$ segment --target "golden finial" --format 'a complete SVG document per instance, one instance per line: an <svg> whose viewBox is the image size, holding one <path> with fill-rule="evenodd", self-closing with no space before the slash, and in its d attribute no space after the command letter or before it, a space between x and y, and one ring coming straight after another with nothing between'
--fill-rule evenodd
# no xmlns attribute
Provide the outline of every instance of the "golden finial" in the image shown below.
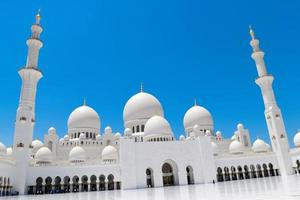
<svg viewBox="0 0 300 200"><path fill-rule="evenodd" d="M140 87L140 92L144 92L144 89L142 81Z"/></svg>
<svg viewBox="0 0 300 200"><path fill-rule="evenodd" d="M249 32L253 41L255 38L253 29L252 29L251 25L249 25L249 29L250 31Z"/></svg>
<svg viewBox="0 0 300 200"><path fill-rule="evenodd" d="M41 17L40 12L42 10L38 9L38 11L36 15L36 24L40 24Z"/></svg>
<svg viewBox="0 0 300 200"><path fill-rule="evenodd" d="M194 98L194 106L197 106L197 100L198 99Z"/></svg>
<svg viewBox="0 0 300 200"><path fill-rule="evenodd" d="M84 97L83 101L83 105L86 106L86 97Z"/></svg>

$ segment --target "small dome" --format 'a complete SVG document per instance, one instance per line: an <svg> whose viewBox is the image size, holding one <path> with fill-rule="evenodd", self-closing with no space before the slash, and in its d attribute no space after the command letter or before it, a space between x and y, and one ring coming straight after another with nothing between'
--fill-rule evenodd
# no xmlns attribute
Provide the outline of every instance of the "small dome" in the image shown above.
<svg viewBox="0 0 300 200"><path fill-rule="evenodd" d="M55 135L56 133L56 129L54 127L50 127L48 130L48 134L51 135Z"/></svg>
<svg viewBox="0 0 300 200"><path fill-rule="evenodd" d="M215 142L211 142L212 149L213 151L213 155L218 155L218 147L216 143Z"/></svg>
<svg viewBox="0 0 300 200"><path fill-rule="evenodd" d="M42 148L44 144L39 140L37 139L35 140L33 140L31 144L32 147L34 152L38 152L36 151L41 148L41 146Z"/></svg>
<svg viewBox="0 0 300 200"><path fill-rule="evenodd" d="M185 140L185 136L184 135L180 135L179 139L180 141L184 141Z"/></svg>
<svg viewBox="0 0 300 200"><path fill-rule="evenodd" d="M64 138L60 138L59 141L59 142L63 142L64 140Z"/></svg>
<svg viewBox="0 0 300 200"><path fill-rule="evenodd" d="M221 131L217 131L216 134L217 135L215 136L222 137L222 135Z"/></svg>
<svg viewBox="0 0 300 200"><path fill-rule="evenodd" d="M69 141L70 139L69 135L65 135L64 138L65 141Z"/></svg>
<svg viewBox="0 0 300 200"><path fill-rule="evenodd" d="M7 148L7 156L12 156L13 152L12 147L8 147L10 148Z"/></svg>
<svg viewBox="0 0 300 200"><path fill-rule="evenodd" d="M243 148L244 150L243 146L239 141L235 140L231 142L229 146L229 149L230 153L235 154L239 154L243 153Z"/></svg>
<svg viewBox="0 0 300 200"><path fill-rule="evenodd" d="M293 139L294 142L294 144L296 147L300 147L300 131L298 131L294 137L294 141Z"/></svg>
<svg viewBox="0 0 300 200"><path fill-rule="evenodd" d="M124 131L124 136L128 137L132 135L132 132L130 128L126 128Z"/></svg>
<svg viewBox="0 0 300 200"><path fill-rule="evenodd" d="M84 105L75 109L70 115L68 119L68 129L71 130L77 129L80 128L89 128L96 129L98 132L100 129L100 118L97 112L89 106Z"/></svg>
<svg viewBox="0 0 300 200"><path fill-rule="evenodd" d="M196 105L192 107L185 113L183 122L185 130L188 132L189 131L195 126L193 125L197 125L201 128L213 130L213 120L211 115L209 111L203 107Z"/></svg>
<svg viewBox="0 0 300 200"><path fill-rule="evenodd" d="M113 146L109 145L105 147L102 152L102 160L105 161L110 161L117 160L118 158L118 152L116 148Z"/></svg>
<svg viewBox="0 0 300 200"><path fill-rule="evenodd" d="M104 133L107 134L112 134L112 128L109 126L108 125L105 129Z"/></svg>
<svg viewBox="0 0 300 200"><path fill-rule="evenodd" d="M7 154L7 150L5 145L4 144L0 142L0 154L2 155L6 155Z"/></svg>
<svg viewBox="0 0 300 200"><path fill-rule="evenodd" d="M125 123L132 120L143 119L148 119L155 115L160 116L164 116L163 110L161 105L159 101L152 95L148 93L144 92L140 92L131 97L127 102L124 108L123 113L123 117L124 123Z"/></svg>
<svg viewBox="0 0 300 200"><path fill-rule="evenodd" d="M101 140L101 138L102 138L100 134L97 134L96 139L97 140Z"/></svg>
<svg viewBox="0 0 300 200"><path fill-rule="evenodd" d="M267 152L268 151L268 147L266 143L262 140L260 139L256 139L258 140L255 140L254 144L253 142L252 150L257 153L263 152Z"/></svg>
<svg viewBox="0 0 300 200"><path fill-rule="evenodd" d="M167 120L164 118L160 116L154 116L150 118L145 125L144 134L145 138L146 137L164 136L173 137L173 133L169 124Z"/></svg>
<svg viewBox="0 0 300 200"><path fill-rule="evenodd" d="M237 126L237 130L243 130L244 128L243 124L239 123Z"/></svg>
<svg viewBox="0 0 300 200"><path fill-rule="evenodd" d="M115 135L116 138L120 138L121 136L121 135L118 131Z"/></svg>
<svg viewBox="0 0 300 200"><path fill-rule="evenodd" d="M52 161L52 153L50 149L46 147L43 147L39 149L35 155L35 159L36 163L51 163Z"/></svg>
<svg viewBox="0 0 300 200"><path fill-rule="evenodd" d="M85 150L81 147L80 146L76 146L74 147L73 147L69 153L69 161L72 162L76 163L77 162L84 162L86 159L86 154Z"/></svg>

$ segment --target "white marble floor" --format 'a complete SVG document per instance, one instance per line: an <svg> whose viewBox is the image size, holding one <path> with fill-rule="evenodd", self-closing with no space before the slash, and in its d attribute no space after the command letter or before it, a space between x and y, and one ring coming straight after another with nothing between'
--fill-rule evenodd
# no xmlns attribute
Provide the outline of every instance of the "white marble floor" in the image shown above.
<svg viewBox="0 0 300 200"><path fill-rule="evenodd" d="M252 179L237 181L225 182L214 184L205 184L159 188L118 191L107 191L83 193L56 194L52 195L30 196L7 197L3 197L3 199L16 199L27 200L31 199L38 200L43 199L48 200L52 199L59 200L75 200L79 199L88 200L132 200L152 200L156 199L177 200L197 199L198 200L204 199L213 200L221 199L222 200L230 200L237 199L242 200L247 199L256 200L283 199L281 200L300 199L300 176L294 175L284 179L281 177L272 177L268 178Z"/></svg>

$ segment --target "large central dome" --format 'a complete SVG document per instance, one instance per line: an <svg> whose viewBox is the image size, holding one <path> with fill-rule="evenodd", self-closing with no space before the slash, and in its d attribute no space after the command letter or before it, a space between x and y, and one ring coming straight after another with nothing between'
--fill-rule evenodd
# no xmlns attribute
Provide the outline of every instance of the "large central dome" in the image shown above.
<svg viewBox="0 0 300 200"><path fill-rule="evenodd" d="M132 120L147 119L151 118L151 117L156 115L158 116L162 116L164 115L162 107L159 101L152 95L148 93L142 92L140 92L129 99L126 104L123 111L123 117L124 123L125 123Z"/></svg>
<svg viewBox="0 0 300 200"><path fill-rule="evenodd" d="M68 119L68 129L71 130L81 128L90 128L99 130L100 128L100 118L96 111L90 107L88 106L84 105L75 109L70 115Z"/></svg>

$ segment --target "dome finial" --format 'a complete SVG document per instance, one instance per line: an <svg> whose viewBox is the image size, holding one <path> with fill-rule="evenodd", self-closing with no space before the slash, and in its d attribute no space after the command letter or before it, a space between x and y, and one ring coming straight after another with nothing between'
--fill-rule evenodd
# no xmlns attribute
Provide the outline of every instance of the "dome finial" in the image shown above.
<svg viewBox="0 0 300 200"><path fill-rule="evenodd" d="M194 98L194 106L197 106L197 100L198 99Z"/></svg>
<svg viewBox="0 0 300 200"><path fill-rule="evenodd" d="M38 9L38 11L36 15L36 24L38 24L39 26L41 18L40 11L42 10Z"/></svg>
<svg viewBox="0 0 300 200"><path fill-rule="evenodd" d="M254 32L251 26L250 24L249 27L249 32L252 39L253 41L255 38Z"/></svg>
<svg viewBox="0 0 300 200"><path fill-rule="evenodd" d="M83 105L86 106L86 97L84 97L83 101Z"/></svg>
<svg viewBox="0 0 300 200"><path fill-rule="evenodd" d="M144 89L142 81L140 87L140 92L144 92Z"/></svg>

